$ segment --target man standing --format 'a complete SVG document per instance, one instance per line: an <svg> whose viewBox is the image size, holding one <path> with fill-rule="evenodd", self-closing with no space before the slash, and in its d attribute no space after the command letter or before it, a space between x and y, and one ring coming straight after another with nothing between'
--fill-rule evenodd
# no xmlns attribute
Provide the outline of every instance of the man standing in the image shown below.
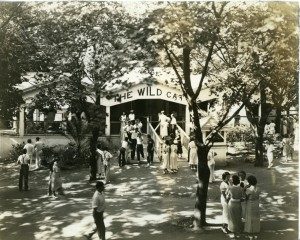
<svg viewBox="0 0 300 240"><path fill-rule="evenodd" d="M32 141L33 140L29 139L27 140L27 144L25 144L24 149L26 149L28 158L29 158L29 162L30 166L29 167L33 166L32 165L33 156L34 152L34 144L33 146Z"/></svg>
<svg viewBox="0 0 300 240"><path fill-rule="evenodd" d="M28 183L29 165L29 160L30 160L27 154L27 150L25 149L22 150L22 155L19 156L17 161L18 162L16 163L21 165L20 171L19 182L19 191L22 191L23 189L26 191L28 191Z"/></svg>
<svg viewBox="0 0 300 240"><path fill-rule="evenodd" d="M34 146L35 154L36 161L35 163L36 165L36 169L39 169L41 166L41 158L43 145L42 142L38 141L41 139L38 137L36 137L36 142Z"/></svg>
<svg viewBox="0 0 300 240"><path fill-rule="evenodd" d="M92 239L91 238L96 231L97 231L99 238L100 239L105 240L105 229L104 220L103 216L105 208L105 199L103 191L104 191L104 183L100 181L97 181L96 186L96 190L93 196L92 201L93 215L94 221L96 225L96 229L91 232L90 234L84 236L88 239Z"/></svg>

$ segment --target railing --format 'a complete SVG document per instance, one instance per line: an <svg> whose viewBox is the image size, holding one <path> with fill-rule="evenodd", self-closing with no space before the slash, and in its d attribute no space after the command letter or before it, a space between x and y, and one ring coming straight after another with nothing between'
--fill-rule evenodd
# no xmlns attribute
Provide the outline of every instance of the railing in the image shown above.
<svg viewBox="0 0 300 240"><path fill-rule="evenodd" d="M188 154L189 146L190 138L186 132L177 124L175 125L177 125L177 129L179 130L181 138L181 142L182 146L186 151L186 157Z"/></svg>
<svg viewBox="0 0 300 240"><path fill-rule="evenodd" d="M153 127L149 121L147 121L147 125L148 135L149 133L151 137L154 141L155 149L155 151L157 155L159 160L161 161L162 159L163 143L163 142L159 135L158 135Z"/></svg>

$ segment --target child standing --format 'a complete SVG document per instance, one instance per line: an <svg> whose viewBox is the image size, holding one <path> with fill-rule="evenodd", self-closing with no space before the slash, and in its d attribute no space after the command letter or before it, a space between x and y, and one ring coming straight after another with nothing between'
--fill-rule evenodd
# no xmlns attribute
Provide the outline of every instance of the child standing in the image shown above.
<svg viewBox="0 0 300 240"><path fill-rule="evenodd" d="M137 148L137 159L140 164L140 159L141 155L143 159L144 157L143 145L143 141L142 134L139 132L138 131L136 142L137 140L137 145L136 150Z"/></svg>
<svg viewBox="0 0 300 240"><path fill-rule="evenodd" d="M111 153L108 151L108 147L106 145L103 149L103 162L104 168L105 184L106 184L110 182L109 180L110 174L110 166L111 158L113 157Z"/></svg>
<svg viewBox="0 0 300 240"><path fill-rule="evenodd" d="M148 165L149 167L152 163L153 164L154 148L154 140L152 139L150 134L148 134L147 137L147 159Z"/></svg>
<svg viewBox="0 0 300 240"><path fill-rule="evenodd" d="M26 155L27 151L28 150L24 149L22 150L22 154L18 157L17 164L20 164L21 166L20 170L19 183L19 191L22 191L23 189L26 191L28 191L28 182L29 166L29 162L30 160L27 154Z"/></svg>

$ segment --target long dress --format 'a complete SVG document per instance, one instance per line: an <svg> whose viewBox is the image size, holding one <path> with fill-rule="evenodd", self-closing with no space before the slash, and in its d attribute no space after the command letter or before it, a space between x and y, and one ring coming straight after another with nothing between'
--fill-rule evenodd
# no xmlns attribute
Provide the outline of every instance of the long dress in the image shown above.
<svg viewBox="0 0 300 240"><path fill-rule="evenodd" d="M170 169L173 170L178 170L177 152L177 145L173 144L171 146L170 161Z"/></svg>
<svg viewBox="0 0 300 240"><path fill-rule="evenodd" d="M192 165L197 165L198 163L197 147L194 141L191 141L189 144L190 151L189 164Z"/></svg>
<svg viewBox="0 0 300 240"><path fill-rule="evenodd" d="M163 149L163 160L162 169L169 169L170 167L170 153L171 147L169 145L165 145Z"/></svg>
<svg viewBox="0 0 300 240"><path fill-rule="evenodd" d="M167 136L168 136L168 129L169 125L168 118L167 119L166 117L164 122L161 122L160 127L160 136L163 138Z"/></svg>
<svg viewBox="0 0 300 240"><path fill-rule="evenodd" d="M221 202L223 210L222 213L222 223L224 224L228 224L228 205L224 196L222 193L222 192L226 192L229 186L226 182L222 181L220 185L221 197Z"/></svg>
<svg viewBox="0 0 300 240"><path fill-rule="evenodd" d="M228 205L228 227L229 231L234 232L241 232L242 228L242 213L241 200L243 196L243 189L239 186L241 185L233 185L228 188L227 193L230 198Z"/></svg>
<svg viewBox="0 0 300 240"><path fill-rule="evenodd" d="M214 171L215 167L215 161L214 159L215 153L214 151L210 151L208 155L208 165L210 172L209 182L212 183L214 181L215 181Z"/></svg>
<svg viewBox="0 0 300 240"><path fill-rule="evenodd" d="M120 120L120 135L121 141L123 141L125 137L124 131L125 123L127 118L126 115L121 115Z"/></svg>
<svg viewBox="0 0 300 240"><path fill-rule="evenodd" d="M58 164L54 164L53 167L53 171L51 175L51 188L53 192L55 192L59 190L62 190L62 182L61 178L60 169L57 165Z"/></svg>
<svg viewBox="0 0 300 240"><path fill-rule="evenodd" d="M254 186L250 186L250 187L246 189L247 200L246 204L245 219L245 226L244 231L248 233L259 233L260 231L260 220L259 201L259 196L260 192L259 188Z"/></svg>

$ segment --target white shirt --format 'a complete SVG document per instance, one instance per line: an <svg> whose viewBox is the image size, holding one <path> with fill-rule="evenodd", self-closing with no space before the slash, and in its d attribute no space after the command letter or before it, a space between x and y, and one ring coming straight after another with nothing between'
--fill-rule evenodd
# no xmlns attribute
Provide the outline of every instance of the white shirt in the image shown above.
<svg viewBox="0 0 300 240"><path fill-rule="evenodd" d="M127 117L125 116L127 115L121 115L120 120L124 122L125 122Z"/></svg>
<svg viewBox="0 0 300 240"><path fill-rule="evenodd" d="M176 125L177 123L176 118L173 116L171 116L171 120L170 124L172 124Z"/></svg>
<svg viewBox="0 0 300 240"><path fill-rule="evenodd" d="M34 151L34 145L30 143L27 143L24 147L24 149L28 150L27 151L27 155L33 155Z"/></svg>
<svg viewBox="0 0 300 240"><path fill-rule="evenodd" d="M140 131L140 133L143 125L140 121L139 123L135 124L135 128L138 128L138 131Z"/></svg>
<svg viewBox="0 0 300 240"><path fill-rule="evenodd" d="M270 144L272 145L268 145L267 148L267 154L272 154L274 150L274 145Z"/></svg>
<svg viewBox="0 0 300 240"><path fill-rule="evenodd" d="M42 142L38 141L37 141L34 146L35 150L37 151L41 151L43 146Z"/></svg>
<svg viewBox="0 0 300 240"><path fill-rule="evenodd" d="M137 137L137 144L143 145L141 144L143 144L143 140L142 137Z"/></svg>
<svg viewBox="0 0 300 240"><path fill-rule="evenodd" d="M131 135L131 139L136 139L137 137L137 132L134 130Z"/></svg>
<svg viewBox="0 0 300 240"><path fill-rule="evenodd" d="M122 142L122 146L120 147L127 149L128 145L128 142L124 140Z"/></svg>
<svg viewBox="0 0 300 240"><path fill-rule="evenodd" d="M96 190L93 196L92 201L92 209L97 208L96 211L99 212L104 212L105 208L105 201L104 194L99 192L100 191Z"/></svg>
<svg viewBox="0 0 300 240"><path fill-rule="evenodd" d="M103 151L103 156L102 154L103 158L103 163L106 165L108 165L109 161L112 157L112 154L107 151Z"/></svg>
<svg viewBox="0 0 300 240"><path fill-rule="evenodd" d="M130 113L128 116L129 120L131 121L135 120L135 114L134 113Z"/></svg>
<svg viewBox="0 0 300 240"><path fill-rule="evenodd" d="M30 160L28 156L25 154L23 154L19 156L17 162L17 163L24 164L29 164L29 160Z"/></svg>

